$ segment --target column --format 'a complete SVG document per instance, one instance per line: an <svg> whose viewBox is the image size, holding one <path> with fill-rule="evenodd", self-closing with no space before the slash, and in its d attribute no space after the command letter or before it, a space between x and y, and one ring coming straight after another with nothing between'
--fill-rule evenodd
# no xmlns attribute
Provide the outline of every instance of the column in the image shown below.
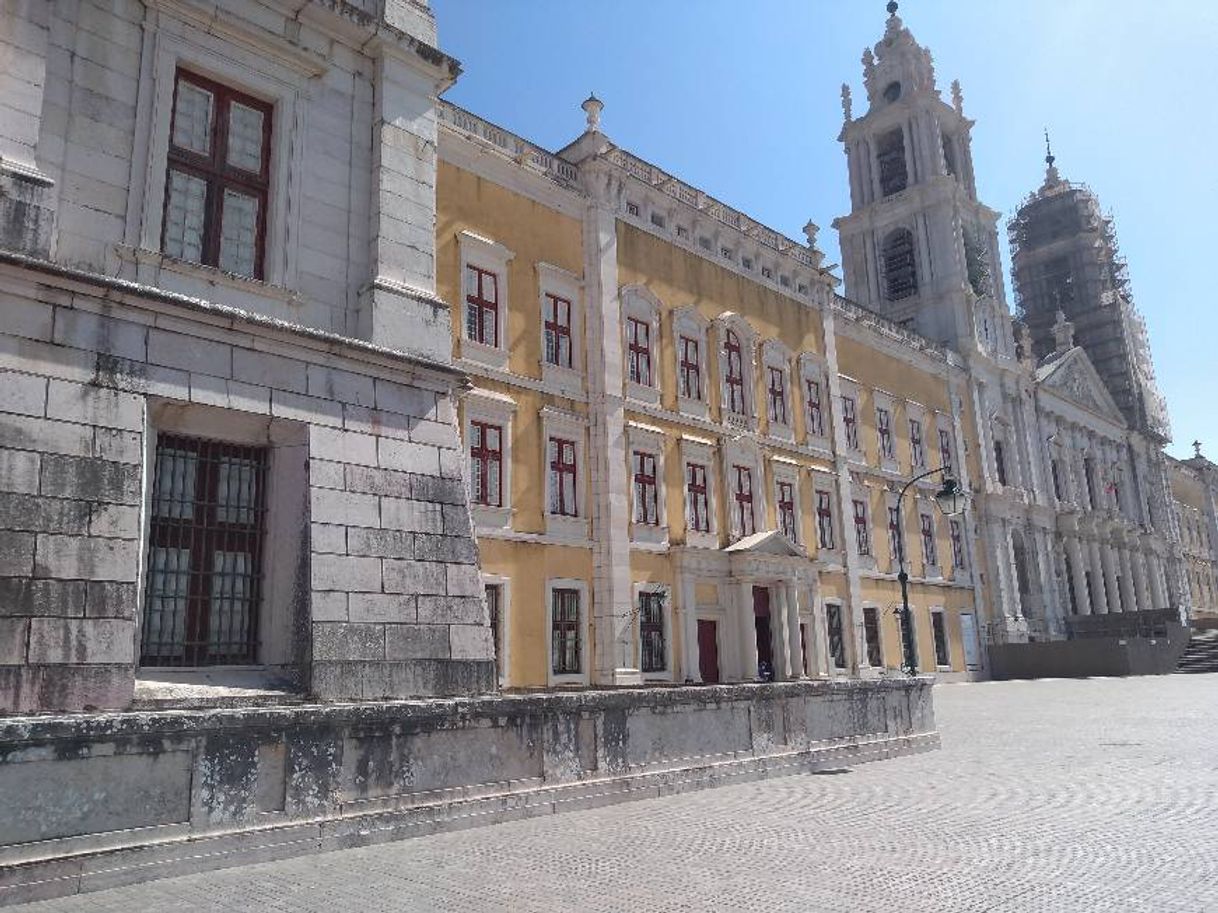
<svg viewBox="0 0 1218 913"><path fill-rule="evenodd" d="M791 679L788 607L786 586L780 582L770 586L771 602L771 632L773 656L774 678L778 681L787 681Z"/></svg>
<svg viewBox="0 0 1218 913"><path fill-rule="evenodd" d="M1092 614L1108 614L1108 604L1103 566L1100 555L1100 546L1096 541L1092 540L1087 543L1089 558L1089 565L1091 585L1090 597L1092 608Z"/></svg>
<svg viewBox="0 0 1218 913"><path fill-rule="evenodd" d="M787 641L789 646L789 658L791 669L791 678L796 680L805 678L803 646L801 633L799 587L796 582L788 582L780 585L786 592L788 627Z"/></svg>
<svg viewBox="0 0 1218 913"><path fill-rule="evenodd" d="M1135 593L1134 580L1134 575L1131 558L1128 548L1122 548L1118 550L1119 565L1121 573L1120 584L1122 605L1125 612L1132 612L1144 607L1137 600Z"/></svg>
<svg viewBox="0 0 1218 913"><path fill-rule="evenodd" d="M1069 560L1068 572L1072 575L1076 609L1079 615L1090 615L1092 611L1089 594L1086 581L1083 551L1078 538L1074 536L1069 536L1064 539Z"/></svg>
<svg viewBox="0 0 1218 913"><path fill-rule="evenodd" d="M1155 609L1161 609L1169 607L1164 579L1161 559L1158 555L1151 553L1147 558L1148 573Z"/></svg>
<svg viewBox="0 0 1218 913"><path fill-rule="evenodd" d="M1109 613L1114 613L1123 611L1114 550L1114 546L1109 541L1100 545L1100 554L1104 575L1108 609Z"/></svg>
<svg viewBox="0 0 1218 913"><path fill-rule="evenodd" d="M830 676L831 668L828 658L826 623L823 601L814 597L810 603L811 609L810 617L809 644L811 675L817 678L825 678Z"/></svg>
<svg viewBox="0 0 1218 913"><path fill-rule="evenodd" d="M737 588L737 602L739 639L738 660L738 681L753 681L757 678L758 658L752 588L752 581L738 581Z"/></svg>
<svg viewBox="0 0 1218 913"><path fill-rule="evenodd" d="M1146 559L1141 543L1137 543L1132 554L1132 566L1137 605L1140 610L1146 610L1156 608L1149 591L1147 578Z"/></svg>
<svg viewBox="0 0 1218 913"><path fill-rule="evenodd" d="M696 577L686 569L681 569L679 576L680 605L682 628L683 681L700 682L700 656L697 632L696 609Z"/></svg>

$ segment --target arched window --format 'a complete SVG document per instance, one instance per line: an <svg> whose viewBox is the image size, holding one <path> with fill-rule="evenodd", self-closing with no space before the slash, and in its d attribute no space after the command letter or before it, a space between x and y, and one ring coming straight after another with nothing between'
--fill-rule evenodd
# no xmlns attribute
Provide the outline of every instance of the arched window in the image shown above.
<svg viewBox="0 0 1218 913"><path fill-rule="evenodd" d="M898 301L917 294L918 286L913 233L907 229L899 228L890 233L883 242L882 250L883 270L886 298L891 301Z"/></svg>
<svg viewBox="0 0 1218 913"><path fill-rule="evenodd" d="M744 383L742 348L739 337L734 330L726 330L724 348L726 359L725 383L727 388L727 403L728 411L734 414L741 415L745 414Z"/></svg>

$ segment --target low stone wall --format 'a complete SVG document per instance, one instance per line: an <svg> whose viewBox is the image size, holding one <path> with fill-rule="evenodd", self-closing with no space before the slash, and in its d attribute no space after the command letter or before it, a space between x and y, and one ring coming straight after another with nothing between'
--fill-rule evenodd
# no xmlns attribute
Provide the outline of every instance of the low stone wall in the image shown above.
<svg viewBox="0 0 1218 913"><path fill-rule="evenodd" d="M0 719L0 905L196 871L374 843L428 833L828 766L837 766L937 747L929 678L911 680L817 682L537 694L438 701L118 713Z"/></svg>
<svg viewBox="0 0 1218 913"><path fill-rule="evenodd" d="M996 644L989 647L990 673L994 680L1047 678L1080 678L1102 676L1120 677L1125 676L1167 674L1174 671L1188 644L1188 630L1177 624L1169 626L1166 636L1153 638L1088 637L1074 640L1013 644Z"/></svg>

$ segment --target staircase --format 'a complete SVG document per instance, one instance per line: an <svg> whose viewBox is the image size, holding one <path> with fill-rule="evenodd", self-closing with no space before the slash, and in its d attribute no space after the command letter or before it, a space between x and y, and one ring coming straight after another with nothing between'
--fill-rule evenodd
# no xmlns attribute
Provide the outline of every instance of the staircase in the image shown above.
<svg viewBox="0 0 1218 913"><path fill-rule="evenodd" d="M1187 647L1176 668L1177 673L1218 673L1218 629L1210 629L1202 631L1195 632L1191 638Z"/></svg>

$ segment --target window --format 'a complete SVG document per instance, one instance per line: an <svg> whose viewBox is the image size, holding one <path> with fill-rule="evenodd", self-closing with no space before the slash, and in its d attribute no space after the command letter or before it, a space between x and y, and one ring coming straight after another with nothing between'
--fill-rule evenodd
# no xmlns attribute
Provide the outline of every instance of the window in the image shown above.
<svg viewBox="0 0 1218 913"><path fill-rule="evenodd" d="M882 666L882 651L880 637L879 610L873 606L868 606L863 608L864 627L868 664L877 668Z"/></svg>
<svg viewBox="0 0 1218 913"><path fill-rule="evenodd" d="M503 621L503 584L485 584L484 590L490 623L493 642L497 678L501 678L505 672L502 661L503 633L502 629Z"/></svg>
<svg viewBox="0 0 1218 913"><path fill-rule="evenodd" d="M953 569L958 570L962 570L966 569L966 563L962 527L960 521L953 519L949 521L953 563Z"/></svg>
<svg viewBox="0 0 1218 913"><path fill-rule="evenodd" d="M686 467L687 503L687 513L689 526L694 532L710 533L710 521L709 498L706 466L689 462Z"/></svg>
<svg viewBox="0 0 1218 913"><path fill-rule="evenodd" d="M821 387L818 380L806 380L808 419L808 435L824 436L823 410L821 396Z"/></svg>
<svg viewBox="0 0 1218 913"><path fill-rule="evenodd" d="M629 215L637 217L640 215L640 207L637 203L631 202L627 202L627 211Z"/></svg>
<svg viewBox="0 0 1218 913"><path fill-rule="evenodd" d="M724 246L720 250L721 257L725 259L730 260L734 258L734 254L731 248Z"/></svg>
<svg viewBox="0 0 1218 913"><path fill-rule="evenodd" d="M639 451L633 452L634 498L634 522L653 526L659 524L656 462L655 454Z"/></svg>
<svg viewBox="0 0 1218 913"><path fill-rule="evenodd" d="M854 528L859 556L871 556L871 544L868 524L866 503L859 499L853 499L853 508Z"/></svg>
<svg viewBox="0 0 1218 913"><path fill-rule="evenodd" d="M651 327L650 322L629 316L627 320L628 340L628 375L631 382L644 386L652 386L651 353L650 343Z"/></svg>
<svg viewBox="0 0 1218 913"><path fill-rule="evenodd" d="M576 492L577 475L575 442L569 440L549 438L549 508L552 515L574 517L578 516Z"/></svg>
<svg viewBox="0 0 1218 913"><path fill-rule="evenodd" d="M737 415L745 415L743 360L742 348L739 337L734 331L729 329L726 333L724 349L726 360L725 382L727 389L727 403L728 411Z"/></svg>
<svg viewBox="0 0 1218 913"><path fill-rule="evenodd" d="M169 148L161 248L170 256L218 268L236 275L262 279L269 179L271 106L202 77L178 69L176 75Z"/></svg>
<svg viewBox="0 0 1218 913"><path fill-rule="evenodd" d="M933 517L927 513L921 513L920 520L922 547L924 562L927 567L934 567L938 565L937 554L937 548L934 528Z"/></svg>
<svg viewBox="0 0 1218 913"><path fill-rule="evenodd" d="M994 457L997 480L1001 485L1005 486L1007 482L1003 441L995 439L994 444Z"/></svg>
<svg viewBox="0 0 1218 913"><path fill-rule="evenodd" d="M829 491L820 490L816 492L816 510L819 547L826 550L832 550L836 548L831 495Z"/></svg>
<svg viewBox="0 0 1218 913"><path fill-rule="evenodd" d="M799 542L795 498L795 487L793 482L779 480L776 485L778 517L780 530L785 536L793 542Z"/></svg>
<svg viewBox="0 0 1218 913"><path fill-rule="evenodd" d="M712 251L712 243L710 238L702 235L699 239L699 244L702 249L708 251Z"/></svg>
<svg viewBox="0 0 1218 913"><path fill-rule="evenodd" d="M910 458L912 467L926 467L921 420L916 419L909 419L910 448Z"/></svg>
<svg viewBox="0 0 1218 913"><path fill-rule="evenodd" d="M789 288L791 283L790 277L784 274L780 274L780 286L784 288Z"/></svg>
<svg viewBox="0 0 1218 913"><path fill-rule="evenodd" d="M545 338L545 357L548 364L566 368L572 368L572 340L571 301L547 292L544 296L545 306L544 322Z"/></svg>
<svg viewBox="0 0 1218 913"><path fill-rule="evenodd" d="M788 416L786 394L785 369L771 366L768 370L769 380L768 386L769 414L770 421L782 425L788 424Z"/></svg>
<svg viewBox="0 0 1218 913"><path fill-rule="evenodd" d="M141 664L151 666L195 666L254 663L259 636L258 614L264 529L267 450L162 433L157 437L148 550L145 607L141 635Z"/></svg>
<svg viewBox="0 0 1218 913"><path fill-rule="evenodd" d="M953 454L950 436L949 432L941 429L938 431L941 466L946 472L951 472L953 468Z"/></svg>
<svg viewBox="0 0 1218 913"><path fill-rule="evenodd" d="M887 408L877 408L877 427L881 458L890 460L895 458L894 442L891 425L891 414Z"/></svg>
<svg viewBox="0 0 1218 913"><path fill-rule="evenodd" d="M748 270L752 270L754 266L754 260L750 257L747 256L743 257L741 262L744 269Z"/></svg>
<svg viewBox="0 0 1218 913"><path fill-rule="evenodd" d="M496 273L479 267L467 264L465 273L466 281L466 335L469 340L492 347L499 347L499 309L498 278Z"/></svg>
<svg viewBox="0 0 1218 913"><path fill-rule="evenodd" d="M842 615L842 607L838 604L826 603L826 623L829 645L829 652L835 668L843 669L847 667L845 648L844 627Z"/></svg>
<svg viewBox="0 0 1218 913"><path fill-rule="evenodd" d="M639 607L641 662L640 666L642 673L661 673L667 671L667 653L664 623L664 594L660 592L640 592L639 597Z"/></svg>
<svg viewBox="0 0 1218 913"><path fill-rule="evenodd" d="M680 395L688 399L702 401L701 369L700 364L700 343L698 339L682 335L679 340L680 358L679 366L680 384Z"/></svg>
<svg viewBox="0 0 1218 913"><path fill-rule="evenodd" d="M856 451L859 447L859 443L855 400L850 396L842 395L843 419L847 447Z"/></svg>
<svg viewBox="0 0 1218 913"><path fill-rule="evenodd" d="M734 497L736 506L738 527L741 537L749 536L755 533L755 525L753 509L753 485L751 468L735 465L733 469L735 484L735 492Z"/></svg>
<svg viewBox="0 0 1218 913"><path fill-rule="evenodd" d="M664 228L666 223L663 215L653 211L650 215L650 220L652 225L659 228Z"/></svg>
<svg viewBox="0 0 1218 913"><path fill-rule="evenodd" d="M470 440L471 498L476 505L495 507L502 506L501 480L502 464L502 427L477 420L470 422Z"/></svg>
<svg viewBox="0 0 1218 913"><path fill-rule="evenodd" d="M890 551L894 564L900 564L904 561L903 544L903 534L899 509L895 506L888 506L888 527Z"/></svg>
<svg viewBox="0 0 1218 913"><path fill-rule="evenodd" d="M882 246L882 259L886 298L890 301L899 301L917 294L918 284L914 240L912 232L907 229L901 228L893 231L884 240Z"/></svg>
<svg viewBox="0 0 1218 913"><path fill-rule="evenodd" d="M932 625L934 640L936 663L938 667L950 667L949 645L944 614L942 611L932 612Z"/></svg>
<svg viewBox="0 0 1218 913"><path fill-rule="evenodd" d="M878 137L877 154L881 191L882 195L886 197L906 189L908 180L904 135L902 128L897 127Z"/></svg>
<svg viewBox="0 0 1218 913"><path fill-rule="evenodd" d="M676 229L677 238L688 239L689 235L689 230L686 226L678 225Z"/></svg>
<svg viewBox="0 0 1218 913"><path fill-rule="evenodd" d="M555 588L551 590L551 651L552 671L554 675L577 675L582 673L581 627L580 620L580 591L575 589Z"/></svg>
<svg viewBox="0 0 1218 913"><path fill-rule="evenodd" d="M773 279L773 272L772 268L767 266L763 266L761 271L763 278L771 280Z"/></svg>

